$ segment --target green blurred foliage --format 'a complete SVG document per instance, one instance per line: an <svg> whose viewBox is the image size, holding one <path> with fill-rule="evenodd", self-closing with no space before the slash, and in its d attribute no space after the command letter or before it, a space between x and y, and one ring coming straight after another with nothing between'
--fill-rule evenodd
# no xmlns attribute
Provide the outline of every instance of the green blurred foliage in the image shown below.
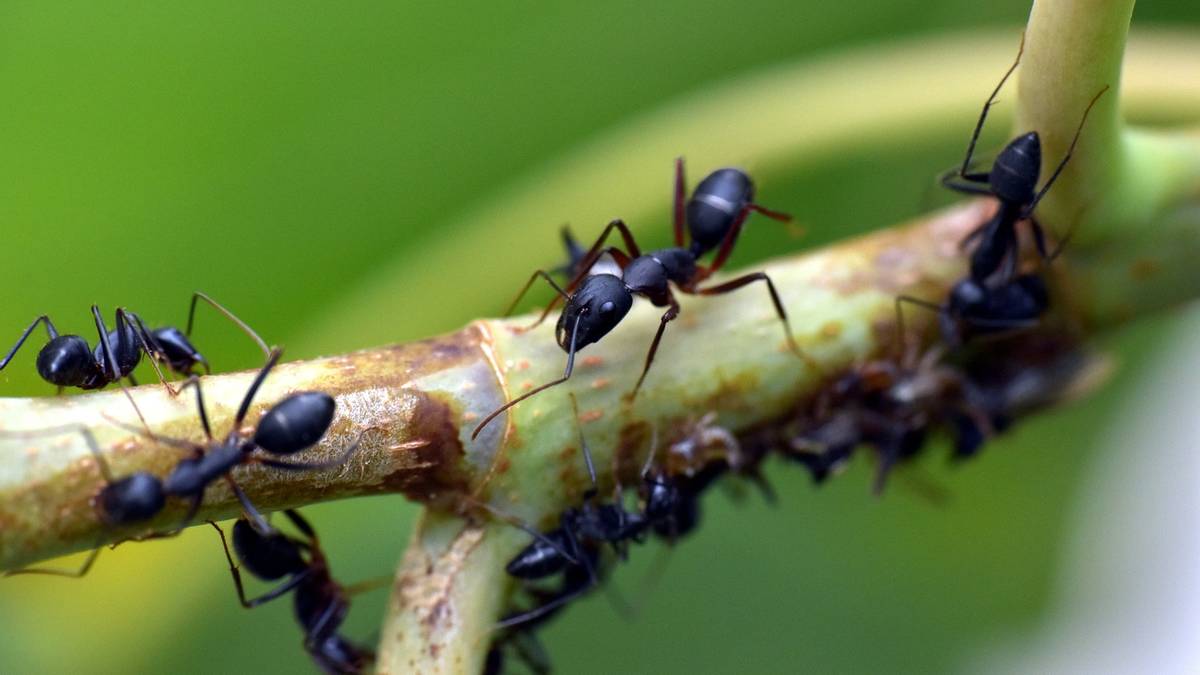
<svg viewBox="0 0 1200 675"><path fill-rule="evenodd" d="M37 314L49 313L64 331L90 334L89 303L129 305L154 324L183 322L189 292L201 288L230 306L273 343L303 342L307 324L349 296L372 271L404 252L450 236L443 226L535 168L634 115L760 67L905 36L986 25L1019 26L1029 3L889 0L857 4L674 0L652 3L172 3L4 3L0 5L0 258L6 292L0 334L15 337ZM670 557L668 574L647 594L641 583L655 555L642 550L616 584L643 608L635 621L622 620L597 593L544 633L561 672L934 672L952 670L965 653L1003 631L1033 624L1045 604L1068 506L1102 419L1119 404L1120 381L1087 403L1028 424L967 467L952 471L931 460L927 470L955 494L947 508L933 508L897 484L883 500L870 499L863 465L819 491L791 467L772 467L781 502L772 510L753 493L736 505L718 493L709 498L707 525ZM293 672L308 669L287 601L247 612L238 607L214 533L201 527L176 540L106 550L88 579L20 578L0 583L0 614L6 617L0 664L4 672ZM825 164L782 173L761 189L765 200L813 226L801 244L810 246L894 222L946 199L926 194L930 175L957 160L964 140L956 129L935 138L905 138ZM408 536L416 509L397 496L310 508L339 577L349 583L391 572ZM252 367L258 358L252 344L214 315L204 314L196 339L219 369ZM745 240L734 262L743 264L800 244L766 223ZM510 290L461 288L449 268L443 285L410 289L429 306L453 304L456 294L487 294L501 307ZM29 346L0 377L6 395L49 394L34 376ZM363 320L388 323L399 341L450 328L378 308ZM347 631L372 640L386 599L376 593L357 599ZM1151 322L1115 341L1132 364L1153 347L1164 322ZM1140 7L1138 21L1195 22L1200 8L1181 4ZM515 252L537 266L557 257L556 223L537 223L547 234L543 249ZM351 323L322 353L364 347Z"/></svg>

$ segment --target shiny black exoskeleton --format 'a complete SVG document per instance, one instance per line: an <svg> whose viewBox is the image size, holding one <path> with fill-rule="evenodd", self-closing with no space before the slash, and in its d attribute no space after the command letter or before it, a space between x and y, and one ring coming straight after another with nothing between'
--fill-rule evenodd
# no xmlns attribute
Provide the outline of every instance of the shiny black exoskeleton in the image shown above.
<svg viewBox="0 0 1200 675"><path fill-rule="evenodd" d="M290 456L309 448L320 440L331 425L336 406L334 399L323 392L299 392L289 395L266 411L248 438L241 429L254 396L282 354L276 348L256 377L242 400L230 430L221 441L213 438L198 378L189 379L184 386L195 386L199 416L207 439L205 443L162 437L139 428L134 430L157 441L190 451L190 455L180 460L164 479L145 471L139 471L118 479L114 478L90 431L84 427L71 427L85 435L105 482L93 501L97 514L109 528L147 521L165 509L168 497L189 500L187 515L173 531L151 537L174 536L190 523L200 508L205 490L218 480L225 479L241 503L244 512L264 531L270 530L264 519L237 484L229 472L236 466L253 463L289 470L323 470L341 465L357 450L358 442L354 442L339 456L327 461L306 462L276 458ZM62 574L66 576L82 576L92 564L93 555L78 572ZM43 570L21 570L22 574ZM259 449L268 456L256 454Z"/></svg>
<svg viewBox="0 0 1200 675"><path fill-rule="evenodd" d="M285 514L304 537L293 537L272 528L269 532L261 532L243 518L235 522L232 535L234 550L242 566L258 579L270 582L284 580L279 586L255 598L247 599L238 566L234 561L224 534L220 527L210 522L220 535L240 602L244 608L253 608L293 591L294 615L304 631L304 649L325 673L344 674L362 672L374 659L374 652L341 636L339 630L349 610L349 592L333 578L316 534L310 524L296 510L284 510Z"/></svg>
<svg viewBox="0 0 1200 675"><path fill-rule="evenodd" d="M590 451L580 428L579 437L581 450L592 486L585 492L581 506L567 509L560 516L558 528L542 533L522 525L535 539L506 564L506 570L509 575L522 580L540 580L559 574L564 575L560 591L531 610L505 617L500 623L499 628L509 628L540 619L585 593L599 582L598 564L601 546L607 544L622 557L626 555L629 542L641 542L650 523L642 513L625 509L619 488L613 501L599 501L596 474Z"/></svg>
<svg viewBox="0 0 1200 675"><path fill-rule="evenodd" d="M543 269L534 273L510 306L510 312L538 277L545 279L559 294L534 325L540 324L561 300L567 301L556 325L556 340L568 357L563 377L537 387L512 400L485 417L472 433L475 438L489 422L514 405L570 378L576 352L606 336L630 312L635 294L647 298L654 306L666 308L646 356L644 368L629 398L636 396L650 368L667 324L677 317L680 309L672 288L686 294L715 295L731 292L756 281L765 283L791 350L805 359L794 340L784 306L770 277L762 272L748 274L704 289L699 286L726 263L747 215L754 210L780 220L790 220L790 216L765 209L752 202L754 190L748 176L736 169L720 169L702 181L689 201L684 201L683 162L677 159L674 218L675 247L643 253L626 225L620 219L611 221L578 265L578 273L564 291ZM612 257L622 274L589 273L594 262L606 254ZM719 243L719 249L709 266L700 265L697 259ZM620 232L625 248L604 245L613 230ZM691 246L685 244L685 225L692 238Z"/></svg>
<svg viewBox="0 0 1200 675"><path fill-rule="evenodd" d="M203 300L218 310L253 338L266 354L270 351L260 337L241 320L203 293L193 294L186 332L170 326L149 330L138 315L123 308L117 308L115 328L109 332L97 305L91 308L99 338L93 349L82 336L74 335L60 335L47 315L40 316L29 325L0 363L0 370L6 367L39 323L43 323L50 339L38 353L36 361L37 370L42 379L60 388L75 387L87 390L99 389L125 378L136 385L132 373L145 353L152 357L152 364L161 382L174 394L175 390L167 384L158 364L162 364L172 371L184 375L193 375L197 366L202 366L206 373L211 371L208 361L191 343L190 336L197 300Z"/></svg>
<svg viewBox="0 0 1200 675"><path fill-rule="evenodd" d="M1036 325L1049 308L1050 300L1046 284L1040 275L1031 273L1021 274L1002 282L980 283L969 277L961 280L952 287L949 297L944 304L936 304L910 296L897 296L896 309L901 335L904 326L902 304L907 303L937 312L942 341L949 347L957 347L976 335L1001 333L1030 328Z"/></svg>
<svg viewBox="0 0 1200 675"><path fill-rule="evenodd" d="M1004 279L1010 278L1016 271L1019 254L1019 244L1016 227L1019 222L1028 221L1037 250L1044 260L1056 256L1047 250L1043 228L1032 218L1035 208L1059 176L1071 157L1088 114L1095 103L1108 88L1104 87L1087 106L1074 137L1065 155L1041 189L1037 188L1042 160L1040 137L1036 131L1026 133L1011 141L999 154L988 172L973 171L971 165L973 153L988 112L1002 86L1019 64L1024 39L1014 62L994 90L984 106L974 131L961 167L942 176L941 183L949 189L968 194L992 196L999 200L999 207L991 219L973 231L963 242L964 247L977 239L977 244L970 257L970 277L981 284L1007 264Z"/></svg>
<svg viewBox="0 0 1200 675"><path fill-rule="evenodd" d="M220 441L213 438L199 380L193 377L184 384L196 388L198 413L208 442L201 444L175 439L164 439L172 444L192 448L192 456L181 460L162 482L162 489L166 496L192 500L188 513L179 528L186 526L198 511L205 491L209 485L223 478L233 486L246 512L261 523L261 518L237 488L229 472L240 464L255 463L287 470L317 470L342 465L357 448L357 442L353 443L336 459L322 462L299 462L274 458L291 456L316 444L325 434L332 422L336 407L334 399L324 392L301 392L293 393L274 405L262 415L252 435L247 438L241 427L255 395L281 356L281 351L275 348L243 398L229 432ZM266 457L254 454L257 449L267 453ZM153 439L164 440L155 435L149 434Z"/></svg>

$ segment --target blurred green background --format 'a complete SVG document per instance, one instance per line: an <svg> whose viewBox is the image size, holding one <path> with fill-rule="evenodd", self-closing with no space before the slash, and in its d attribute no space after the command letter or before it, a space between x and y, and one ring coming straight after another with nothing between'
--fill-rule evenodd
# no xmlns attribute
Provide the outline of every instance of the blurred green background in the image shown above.
<svg viewBox="0 0 1200 675"><path fill-rule="evenodd" d="M782 63L953 30L995 26L1017 32L1030 3L880 0L870 3L667 1L647 3L172 3L0 3L0 267L5 282L0 347L43 312L63 330L91 336L88 305L127 305L155 324L183 322L190 291L205 289L298 359L455 329L488 308L501 309L528 269L556 261L559 223L590 232L575 203L554 203L558 219L493 234L502 262L472 254L456 262L465 268L505 270L487 284L464 284L449 265L439 279L388 277L398 292L394 306L363 302L389 263L456 239L455 221L506 194L603 133L673 101ZM882 501L869 497L867 467L860 466L818 491L793 467L770 467L781 501L769 509L753 493L737 503L716 491L708 500L706 525L672 554L665 577L646 594L641 586L656 552L642 551L615 584L642 607L632 622L619 617L599 592L542 633L561 672L944 672L992 637L1034 624L1044 610L1079 472L1093 461L1102 420L1120 405L1122 388L1173 321L1162 317L1110 338L1127 369L1087 403L1029 422L962 470L927 469L954 493L950 505L937 509L897 485ZM19 578L0 582L0 670L7 672L292 672L310 670L287 600L248 613L238 606L214 533L200 527L178 540L106 550L87 579ZM813 226L801 242L767 223L743 239L734 266L886 225L947 200L925 195L930 176L959 159L972 118L951 127L854 148L814 165L797 160L759 177L762 200ZM392 572L416 512L398 496L324 505L305 510L322 535L336 574L347 583ZM221 370L252 367L259 357L253 345L214 315L202 316L196 342ZM647 214L606 203L613 214L642 220L650 243L666 243L671 154L650 158L662 165L662 203ZM5 395L49 395L33 375L33 344L0 377ZM373 641L386 597L380 592L356 599L347 632ZM1200 18L1200 5L1164 4L1139 7L1136 23L1188 24ZM1001 142L1007 131L999 122L987 142ZM863 106L887 106L863 90Z"/></svg>

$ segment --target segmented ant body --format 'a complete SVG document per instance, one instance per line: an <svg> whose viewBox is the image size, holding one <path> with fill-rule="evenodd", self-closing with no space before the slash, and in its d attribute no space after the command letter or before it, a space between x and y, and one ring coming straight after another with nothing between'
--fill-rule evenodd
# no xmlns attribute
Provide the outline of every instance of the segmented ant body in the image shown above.
<svg viewBox="0 0 1200 675"><path fill-rule="evenodd" d="M611 221L578 265L576 277L563 290L544 269L535 271L509 308L509 313L540 276L559 293L533 325L539 325L561 301L567 302L556 326L556 341L568 356L563 377L532 389L489 414L473 431L473 439L491 421L515 404L570 379L576 353L603 338L620 323L632 307L634 296L646 297L654 306L666 308L648 351L641 374L629 397L635 397L651 366L667 324L676 318L681 309L671 287L684 294L711 295L726 294L756 281L765 283L791 350L803 358L791 332L784 306L770 277L762 272L748 274L703 289L700 285L726 263L748 214L753 210L778 220L790 220L790 216L763 208L753 202L754 188L749 176L737 169L720 169L703 180L686 202L683 162L680 158L676 163L674 218L675 247L643 253L627 226L620 220ZM593 263L603 254L611 255L622 274L589 274ZM622 236L625 249L604 245L614 229ZM699 265L699 257L719 246L710 265ZM693 242L685 246L685 227Z"/></svg>
<svg viewBox="0 0 1200 675"><path fill-rule="evenodd" d="M132 373L145 353L152 357L151 363L159 378L172 394L178 393L166 381L159 364L181 375L192 375L198 366L211 373L209 362L191 343L190 338L197 301L204 300L243 330L268 354L269 350L264 341L247 325L225 308L203 293L193 293L186 332L170 326L149 330L138 315L123 308L117 308L115 315L115 328L110 332L96 304L91 307L99 340L94 348L80 335L60 335L47 315L40 316L29 325L0 363L0 370L6 367L39 323L43 324L50 339L39 351L36 361L37 370L42 379L60 388L75 387L86 390L99 389L125 378L136 386Z"/></svg>
<svg viewBox="0 0 1200 675"><path fill-rule="evenodd" d="M151 519L164 509L168 498L186 499L191 502L186 515L175 529L168 533L149 536L153 538L174 536L191 523L199 509L206 489L223 478L240 502L244 511L264 533L271 528L231 476L231 470L238 465L254 463L286 470L323 470L343 464L358 448L357 440L337 457L329 461L308 462L277 459L291 456L316 444L331 425L336 406L333 398L321 392L295 392L274 405L262 415L252 435L246 435L241 427L256 393L282 353L276 348L247 391L227 435L219 440L213 438L198 378L190 379L183 385L196 387L199 416L206 436L206 443L164 437L137 427L131 429L153 440L189 451L190 455L179 461L164 480L147 471L138 471L118 479L113 476L90 431L84 427L73 428L84 435L105 481L94 500L94 506L101 521L109 527L131 525ZM99 552L97 548L79 570L74 572L34 569L18 570L8 573L45 573L66 576L84 576Z"/></svg>
<svg viewBox="0 0 1200 675"><path fill-rule="evenodd" d="M294 537L274 529L263 533L244 519L237 520L233 527L233 547L239 561L254 577L267 582L283 581L279 586L255 598L247 599L239 569L235 563L224 533L216 523L209 522L219 533L240 603L248 610L292 592L295 616L305 633L304 649L325 673L345 674L362 672L374 659L374 652L343 637L339 632L349 610L349 591L333 578L316 534L310 524L297 511L289 509L283 512L304 537Z"/></svg>
<svg viewBox="0 0 1200 675"><path fill-rule="evenodd" d="M964 247L975 241L979 242L970 257L970 278L981 284L1005 267L1004 280L1011 278L1016 272L1020 252L1017 231L1019 222L1028 222L1037 251L1044 260L1050 260L1058 254L1047 251L1043 227L1033 218L1034 210L1065 168L1073 153L1090 110L1107 90L1107 85L1095 95L1085 110L1067 152L1044 185L1038 190L1042 158L1040 138L1036 131L1028 132L1011 141L997 156L988 172L973 171L971 165L974 151L988 112L1000 90L1019 64L1024 44L1023 38L1015 61L997 85L983 108L972 136L962 166L943 175L940 180L944 186L961 193L996 197L1000 205L992 218L971 232L962 242Z"/></svg>

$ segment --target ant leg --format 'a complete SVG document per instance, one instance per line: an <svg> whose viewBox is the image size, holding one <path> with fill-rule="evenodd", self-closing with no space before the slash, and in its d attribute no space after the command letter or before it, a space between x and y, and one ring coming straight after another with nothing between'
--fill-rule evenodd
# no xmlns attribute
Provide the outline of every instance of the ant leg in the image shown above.
<svg viewBox="0 0 1200 675"><path fill-rule="evenodd" d="M284 514L296 527L301 532L312 542L316 543L318 538L315 531L307 520L296 509L285 509Z"/></svg>
<svg viewBox="0 0 1200 675"><path fill-rule="evenodd" d="M102 370L107 370L111 382L116 382L122 377L120 370L113 353L112 347L108 338L108 330L103 318L97 305L93 304L91 307L99 337L104 362L101 366Z"/></svg>
<svg viewBox="0 0 1200 675"><path fill-rule="evenodd" d="M265 355L270 359L271 351L263 339L247 324L229 310L206 294L197 290L192 296L185 335L190 337L192 329L197 300L202 300L218 311L243 331L260 347Z"/></svg>
<svg viewBox="0 0 1200 675"><path fill-rule="evenodd" d="M472 432L471 439L475 440L484 427L503 412L523 401L545 390L563 383L571 377L576 353L576 341L579 323L583 316L582 312L577 318L571 332L571 341L569 345L567 363L562 377L539 386L510 401L488 415L480 423Z"/></svg>
<svg viewBox="0 0 1200 675"><path fill-rule="evenodd" d="M485 510L493 516L527 533L537 540L552 548L571 564L579 564L579 559L564 547L535 528L522 520L491 505L468 496L466 500L475 506Z"/></svg>
<svg viewBox="0 0 1200 675"><path fill-rule="evenodd" d="M1059 176L1064 169L1071 157L1081 134L1082 129L1090 111L1103 94L1110 88L1107 84L1094 96L1086 108L1071 142L1065 155L1048 180L1032 201L1021 213L1021 218L1028 218L1033 212L1038 204Z"/></svg>
<svg viewBox="0 0 1200 675"><path fill-rule="evenodd" d="M783 212L770 209L755 203L748 204L749 209L773 220L786 223L791 222L793 218L790 214Z"/></svg>
<svg viewBox="0 0 1200 675"><path fill-rule="evenodd" d="M940 184L946 188L964 194L986 196L992 196L993 192L990 187L989 174L985 173L969 173L961 176L956 170L950 170L939 177Z"/></svg>
<svg viewBox="0 0 1200 675"><path fill-rule="evenodd" d="M620 219L614 219L608 223L600 236L580 263L578 272L566 288L567 293L573 293L578 284L584 279L591 268L604 252L611 252L612 249L605 249L604 244L611 233L614 229L618 230L622 237L627 253L630 258L640 257L641 252L632 233L624 222Z"/></svg>
<svg viewBox="0 0 1200 675"><path fill-rule="evenodd" d="M731 254L750 209L745 207L737 216L729 229L726 233L711 264L698 274L698 281L710 276L723 266Z"/></svg>
<svg viewBox="0 0 1200 675"><path fill-rule="evenodd" d="M142 349L146 354L161 383L172 397L176 397L181 390L177 390L168 383L158 363L158 356L164 353L160 344L150 331L148 331L144 323L138 315L123 308L116 309L118 335L123 336L122 326L127 325L132 326L134 334Z"/></svg>
<svg viewBox="0 0 1200 675"><path fill-rule="evenodd" d="M181 393L188 388L194 386L196 391L196 401L198 412L207 440L212 441L213 438L200 383L198 376L194 375L190 377L180 386L179 391Z"/></svg>
<svg viewBox="0 0 1200 675"><path fill-rule="evenodd" d="M72 578L81 578L87 574L101 551L104 541L104 535L101 535L96 541L93 548L79 568L75 570L65 570L50 568L21 568L4 572L4 577L32 574L56 576Z"/></svg>
<svg viewBox="0 0 1200 675"><path fill-rule="evenodd" d="M277 347L271 349L266 362L252 383L244 397L240 405L234 421L233 428L235 430L241 426L248 411L250 405L255 395L272 368L277 364L281 356L282 349Z"/></svg>
<svg viewBox="0 0 1200 675"><path fill-rule="evenodd" d="M1023 31L1016 59L1001 79L984 105L970 141L965 158L958 173L962 178L966 176L979 137L990 107L994 104L999 91L1018 66L1023 53L1025 41L1025 35Z"/></svg>
<svg viewBox="0 0 1200 675"><path fill-rule="evenodd" d="M345 610L346 606L343 602L330 602L308 631L306 635L304 644L307 651L311 651L317 647L322 640L328 637L336 628L336 623L331 629L330 625L340 610Z"/></svg>
<svg viewBox="0 0 1200 675"><path fill-rule="evenodd" d="M392 583L394 578L391 574L370 579L342 587L342 591L345 595L350 597L358 595L385 587Z"/></svg>
<svg viewBox="0 0 1200 675"><path fill-rule="evenodd" d="M295 588L307 578L310 572L306 570L295 575L285 583L257 597L248 600L245 595L244 588L239 569L233 559L223 530L214 521L207 521L218 533L221 539L224 551L235 586L240 604L247 609L251 609L282 596Z"/></svg>
<svg viewBox="0 0 1200 675"><path fill-rule="evenodd" d="M547 271L539 269L533 273L502 315L506 318L511 315L520 301L539 277L545 279L556 292L558 296L543 314L542 318L536 323L525 329L525 331L539 324L557 303L561 299L569 299L569 295L552 279Z"/></svg>
<svg viewBox="0 0 1200 675"><path fill-rule="evenodd" d="M43 315L38 317L27 327L18 340L0 363L0 370L7 366L16 353L39 323L43 322L51 340L58 338L58 333L49 319L48 315Z"/></svg>
<svg viewBox="0 0 1200 675"><path fill-rule="evenodd" d="M660 318L660 324L647 354L643 369L634 389L629 395L627 400L631 402L635 399L651 366L663 335L667 324L678 316L680 308L673 295L670 298L671 305Z"/></svg>
<svg viewBox="0 0 1200 675"><path fill-rule="evenodd" d="M227 473L224 478L242 507L245 518L258 533L264 535L270 535L278 532L254 505L236 481ZM194 510L198 510L200 501L198 498L194 504Z"/></svg>
<svg viewBox="0 0 1200 675"><path fill-rule="evenodd" d="M673 209L673 219L674 239L676 247L683 247L685 243L686 199L686 187L683 157L677 157L675 161L675 175Z"/></svg>
<svg viewBox="0 0 1200 675"><path fill-rule="evenodd" d="M761 271L742 276L721 284L695 291L700 295L716 295L731 292L756 281L763 281L767 286L778 317L783 325L787 342L790 350L815 370L822 371L820 365L810 356L800 349L794 338L786 312L777 290L769 276Z"/></svg>

